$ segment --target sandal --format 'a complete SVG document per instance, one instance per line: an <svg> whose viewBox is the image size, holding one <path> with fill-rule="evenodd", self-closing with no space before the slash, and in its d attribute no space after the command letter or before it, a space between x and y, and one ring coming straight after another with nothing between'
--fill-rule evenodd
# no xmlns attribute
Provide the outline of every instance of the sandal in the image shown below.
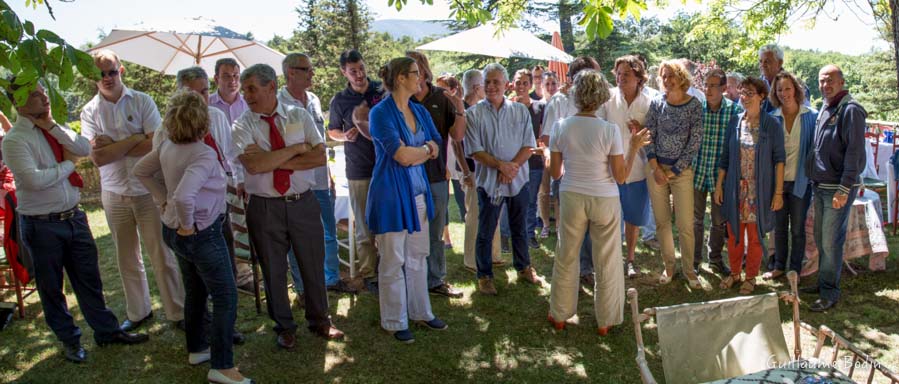
<svg viewBox="0 0 899 384"><path fill-rule="evenodd" d="M729 289L736 283L741 281L740 277L731 275L726 278L722 280L719 286L720 289L725 290Z"/></svg>
<svg viewBox="0 0 899 384"><path fill-rule="evenodd" d="M659 280L659 284L664 285L669 284L671 281L674 273L669 273L667 269L665 270L664 270L660 276Z"/></svg>
<svg viewBox="0 0 899 384"><path fill-rule="evenodd" d="M744 281L740 288L739 293L739 294L744 295L746 295L751 294L754 289L755 285L755 283L754 279L746 279L748 280Z"/></svg>
<svg viewBox="0 0 899 384"><path fill-rule="evenodd" d="M693 274L692 276L690 275L686 275L689 287L693 289L703 289L702 284L697 275Z"/></svg>

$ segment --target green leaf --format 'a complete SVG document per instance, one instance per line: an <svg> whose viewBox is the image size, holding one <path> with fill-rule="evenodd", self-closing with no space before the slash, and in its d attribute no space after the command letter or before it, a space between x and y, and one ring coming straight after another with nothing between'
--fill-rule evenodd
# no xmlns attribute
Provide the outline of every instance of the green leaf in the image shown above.
<svg viewBox="0 0 899 384"><path fill-rule="evenodd" d="M73 65L67 56L62 59L61 70L58 74L59 76L59 88L62 90L67 90L73 85L75 77L74 72Z"/></svg>
<svg viewBox="0 0 899 384"><path fill-rule="evenodd" d="M52 31L42 29L37 32L36 36L41 39L54 44L61 45L65 44L65 41Z"/></svg>
<svg viewBox="0 0 899 384"><path fill-rule="evenodd" d="M33 39L26 39L20 43L16 50L16 54L24 68L32 68L36 70L40 73L44 73L44 57L46 53L45 48L42 43L40 43Z"/></svg>
<svg viewBox="0 0 899 384"><path fill-rule="evenodd" d="M99 81L101 77L99 69L95 65L91 56L85 52L75 49L70 46L69 48L73 53L76 59L73 61L79 73L95 81Z"/></svg>
<svg viewBox="0 0 899 384"><path fill-rule="evenodd" d="M35 31L34 30L34 24L30 21L26 20L23 27L24 27L24 31L29 35L33 36Z"/></svg>
<svg viewBox="0 0 899 384"><path fill-rule="evenodd" d="M54 119L58 122L65 122L68 120L67 107L65 100L55 86L52 85L45 79L44 83L49 85L45 89L48 93L51 105L51 113Z"/></svg>
<svg viewBox="0 0 899 384"><path fill-rule="evenodd" d="M605 38L609 36L614 28L613 21L610 16L610 12L606 11L609 9L604 7L604 9L597 13L597 32L600 38Z"/></svg>
<svg viewBox="0 0 899 384"><path fill-rule="evenodd" d="M24 86L20 88L13 92L15 103L18 107L24 105L27 100L29 94L33 91L36 83L29 86Z"/></svg>
<svg viewBox="0 0 899 384"><path fill-rule="evenodd" d="M0 11L0 20L3 20L0 24L0 36L13 45L17 44L21 39L23 34L21 22L15 13L10 10Z"/></svg>
<svg viewBox="0 0 899 384"><path fill-rule="evenodd" d="M33 83L37 80L39 76L37 70L29 68L17 74L15 80L12 84L19 86L27 86Z"/></svg>

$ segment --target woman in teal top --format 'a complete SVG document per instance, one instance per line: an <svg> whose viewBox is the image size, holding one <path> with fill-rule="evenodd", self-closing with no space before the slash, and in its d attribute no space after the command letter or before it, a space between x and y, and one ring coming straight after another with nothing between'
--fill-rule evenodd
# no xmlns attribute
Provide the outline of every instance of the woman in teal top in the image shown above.
<svg viewBox="0 0 899 384"><path fill-rule="evenodd" d="M776 77L769 98L770 104L777 108L772 114L782 125L784 134L785 163L783 197L784 207L775 213L775 231L774 238L775 248L774 269L762 276L767 279L774 279L783 275L787 269L800 273L806 242L805 223L811 200L812 188L809 187L809 180L805 172L805 163L812 146L818 113L813 109L804 105L804 93L800 81L793 75L787 72L780 72Z"/></svg>
<svg viewBox="0 0 899 384"><path fill-rule="evenodd" d="M429 233L429 221L435 216L429 185L423 165L427 160L437 158L441 139L427 110L419 104L410 102L410 97L419 91L419 70L413 58L404 57L391 60L379 73L390 96L371 109L369 117L370 131L375 148L376 159L369 191L366 212L366 222L376 239L380 256L378 275L381 326L401 342L410 343L414 338L408 326L409 319L432 329L443 330L449 326L432 314L428 293L426 258L430 252Z"/></svg>

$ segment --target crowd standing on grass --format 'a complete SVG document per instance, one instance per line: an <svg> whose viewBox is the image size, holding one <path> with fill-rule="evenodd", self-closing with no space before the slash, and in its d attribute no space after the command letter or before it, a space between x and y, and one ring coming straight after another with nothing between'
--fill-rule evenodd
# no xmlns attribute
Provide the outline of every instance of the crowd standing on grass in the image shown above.
<svg viewBox="0 0 899 384"><path fill-rule="evenodd" d="M412 324L439 331L451 326L432 313L430 297L460 298L464 294L447 282L448 207L451 184L465 224L463 265L477 282L477 294L500 295L507 284L495 278L495 269L505 265L501 249L511 253L518 280L540 287L548 283L531 264L530 252L557 231L548 320L558 330L575 316L579 284L593 289L597 332L602 335L623 322L624 280L648 273L663 285L682 275L691 289L713 289L699 277L706 249L709 271L722 275L721 290L739 286L741 294L751 294L763 266L767 280L801 269L807 209L815 209L814 237L821 256L817 283L802 290L821 295L808 309L825 312L837 304L846 226L864 163L865 109L849 95L840 67L828 64L818 74L824 102L820 112L809 105L807 87L783 68L783 50L768 44L759 51L760 76L747 76L715 68L694 82L695 63L685 59L662 61L655 70L638 54L621 56L611 70L616 86L611 88L595 59L582 55L569 64L568 84L542 66L510 73L498 62L467 71L460 77L433 74L426 54L413 50L378 67L376 81L361 52L347 49L338 60L347 87L329 100L327 126L320 98L313 91L315 68L304 53L290 53L281 64L286 83L280 87L274 69L262 63L242 69L234 59L219 59L212 78L217 90L210 95L210 76L198 66L182 69L163 118L148 95L125 86L125 70L115 53L104 49L93 54L101 75L96 96L82 109L80 134L51 118L49 98L40 84L16 110L17 118L2 140L2 159L14 177L22 247L34 259L34 274L47 323L62 344L67 361L87 361L80 330L68 310L61 282L66 273L98 345L147 342L147 334L135 332L154 318L142 252L148 253L166 320L185 333L189 365L211 364L206 378L215 383L252 383L237 369L232 348L246 339L235 327L237 289L252 289L252 271L235 260L235 228L245 226L262 271L267 311L274 324L276 346L288 350L296 347L296 330L286 276L293 276L296 306L303 309L308 330L330 341L344 338L330 318L327 291L343 294L370 293L380 301L380 326L401 343L415 341ZM103 206L111 233L126 306L123 323L106 307L94 239L79 203L83 181L73 165L86 156L99 168ZM359 276L353 280L340 278L333 179L326 162L326 138L344 145L350 208L354 216ZM651 273L635 263L635 250L639 239L660 251L663 270ZM765 238L773 239L775 252L768 256Z"/></svg>

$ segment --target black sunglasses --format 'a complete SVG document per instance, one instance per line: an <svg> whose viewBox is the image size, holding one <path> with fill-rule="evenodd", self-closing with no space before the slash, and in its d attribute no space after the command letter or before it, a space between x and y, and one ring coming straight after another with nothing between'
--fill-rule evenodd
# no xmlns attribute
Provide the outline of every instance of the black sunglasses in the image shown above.
<svg viewBox="0 0 899 384"><path fill-rule="evenodd" d="M101 78L110 77L115 77L119 75L119 70L112 70L108 71L101 71L100 70Z"/></svg>

